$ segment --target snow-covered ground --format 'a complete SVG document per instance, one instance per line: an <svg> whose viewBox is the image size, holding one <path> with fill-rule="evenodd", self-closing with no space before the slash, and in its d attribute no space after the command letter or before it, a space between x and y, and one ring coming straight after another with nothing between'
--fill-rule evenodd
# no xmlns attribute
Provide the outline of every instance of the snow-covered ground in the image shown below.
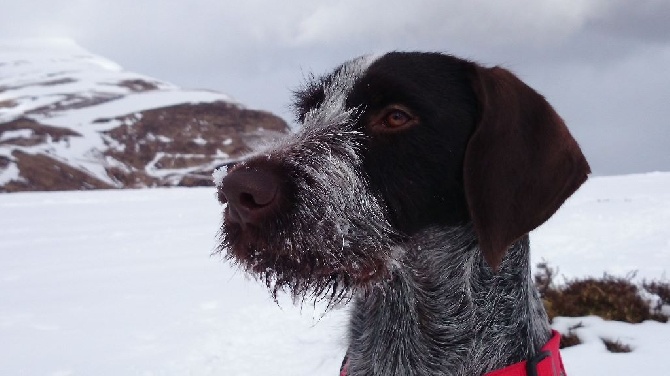
<svg viewBox="0 0 670 376"><path fill-rule="evenodd" d="M278 307L269 297L265 289L210 253L214 250L221 209L211 188L43 193L0 194L0 375L238 375L336 375L345 350L344 337L346 310L332 312L322 317L320 309L294 307L286 300ZM593 178L547 223L531 235L534 262L546 258L566 276L602 275L603 270L621 274L636 270L639 278L660 278L670 269L670 172L640 175ZM585 326L577 332L586 343L562 351L569 376L654 374L670 374L670 325L653 322L631 325L591 318L557 319L555 326L562 330L579 321ZM630 354L610 354L599 338L617 339L634 347Z"/></svg>

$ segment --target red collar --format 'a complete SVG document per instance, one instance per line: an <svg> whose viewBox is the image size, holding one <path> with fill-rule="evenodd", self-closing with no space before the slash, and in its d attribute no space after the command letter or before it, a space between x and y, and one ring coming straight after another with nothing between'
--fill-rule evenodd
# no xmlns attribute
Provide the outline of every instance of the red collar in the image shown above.
<svg viewBox="0 0 670 376"><path fill-rule="evenodd" d="M560 340L560 333L552 329L552 337L536 356L531 359L520 362L504 368L487 373L485 376L566 376L559 350ZM340 376L347 376L347 369L349 364L348 357L345 357L340 370Z"/></svg>
<svg viewBox="0 0 670 376"><path fill-rule="evenodd" d="M531 359L520 362L504 368L487 373L485 376L565 376L565 371L559 350L560 340L560 333L552 329L552 337L542 348L540 352Z"/></svg>

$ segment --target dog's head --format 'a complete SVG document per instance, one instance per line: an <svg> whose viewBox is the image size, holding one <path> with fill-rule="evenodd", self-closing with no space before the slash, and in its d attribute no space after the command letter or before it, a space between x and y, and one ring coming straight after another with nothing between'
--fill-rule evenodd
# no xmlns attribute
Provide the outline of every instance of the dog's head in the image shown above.
<svg viewBox="0 0 670 376"><path fill-rule="evenodd" d="M453 226L472 222L484 257L492 268L497 269L509 245L548 219L585 180L590 168L566 126L544 98L503 68L485 68L471 62L443 54L393 52L377 58L361 58L342 65L332 73L309 83L296 94L296 117L303 127L294 135L236 166L219 186L223 202L229 203L223 228L224 243L230 255L277 286L286 285L302 293L312 285L323 287L325 281L342 286L359 284L388 273L388 260L393 259L393 248L407 237L430 227Z"/></svg>

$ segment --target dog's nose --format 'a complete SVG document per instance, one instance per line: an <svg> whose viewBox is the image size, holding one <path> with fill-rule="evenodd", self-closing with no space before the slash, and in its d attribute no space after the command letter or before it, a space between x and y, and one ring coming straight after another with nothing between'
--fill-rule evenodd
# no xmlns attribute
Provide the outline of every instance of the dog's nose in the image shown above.
<svg viewBox="0 0 670 376"><path fill-rule="evenodd" d="M229 221L243 225L258 225L279 208L280 189L279 178L273 173L269 171L254 169L232 170L223 180L220 187L220 191L224 196L221 201L228 204L228 208L226 213L226 217Z"/></svg>

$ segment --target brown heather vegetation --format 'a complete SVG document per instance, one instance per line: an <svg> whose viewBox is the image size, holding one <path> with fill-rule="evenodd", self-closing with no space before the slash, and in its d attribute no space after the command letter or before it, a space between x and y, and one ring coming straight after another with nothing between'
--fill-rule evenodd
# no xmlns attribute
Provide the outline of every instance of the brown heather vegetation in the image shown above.
<svg viewBox="0 0 670 376"><path fill-rule="evenodd" d="M652 281L643 281L641 288L648 292L656 295L661 299L656 305L641 297L640 287L633 283L634 274L624 277L617 277L606 274L599 278L590 277L579 279L568 280L559 285L555 283L557 269L552 268L544 262L537 265L535 281L550 320L557 316L572 317L595 315L607 320L613 320L631 323L638 323L648 320L654 320L666 323L669 317L661 311L663 306L670 304L670 282ZM620 353L633 351L629 346L617 340L602 338L608 351ZM561 348L580 344L579 337L572 331L582 326L578 325L569 329L568 333L562 335Z"/></svg>

